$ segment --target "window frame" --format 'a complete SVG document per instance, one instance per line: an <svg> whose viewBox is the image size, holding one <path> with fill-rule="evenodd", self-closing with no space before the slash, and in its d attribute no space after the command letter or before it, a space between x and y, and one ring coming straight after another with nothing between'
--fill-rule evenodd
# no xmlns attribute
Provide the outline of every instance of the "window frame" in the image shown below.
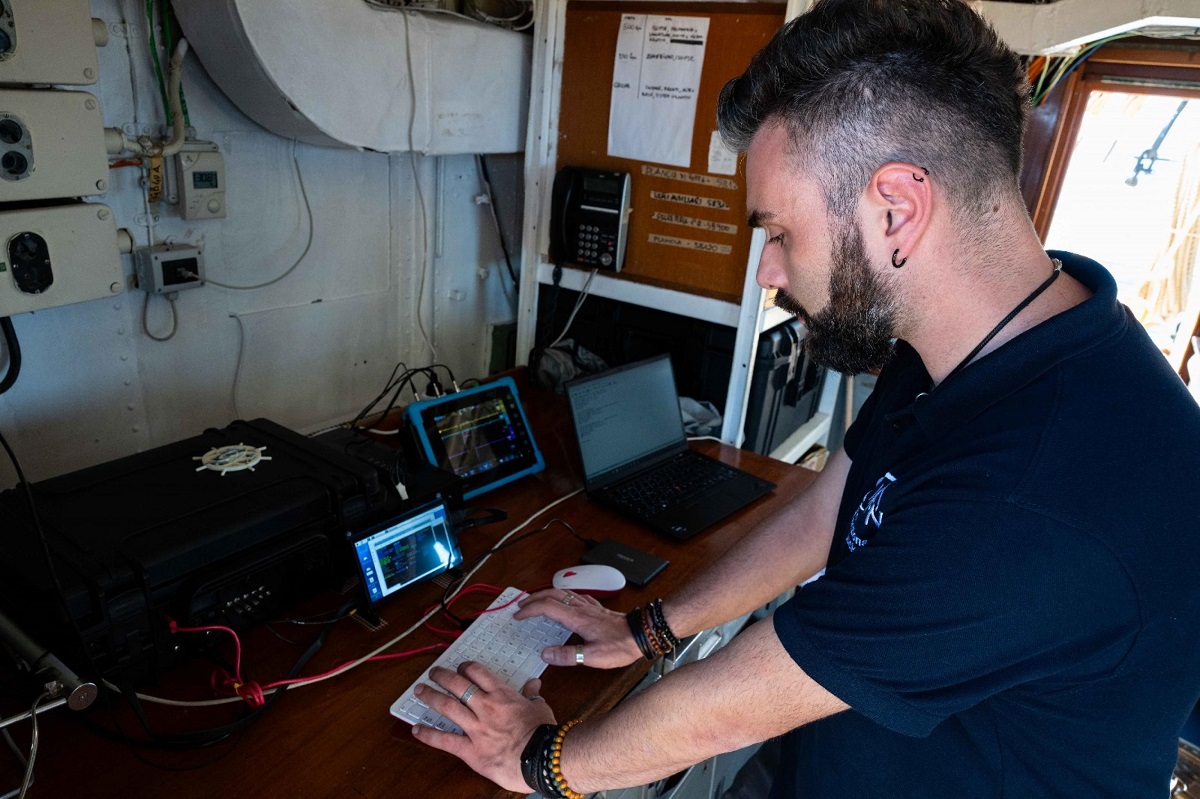
<svg viewBox="0 0 1200 799"><path fill-rule="evenodd" d="M1044 243L1048 234L1091 93L1097 91L1166 95L1200 100L1200 42L1166 45L1162 41L1137 38L1106 45L1098 49L1039 106L1032 110L1024 144L1026 155L1021 180L1021 188L1037 233ZM1171 358L1172 365L1185 381L1189 378L1185 362L1193 353L1191 338L1200 334L1200 321L1198 317L1183 349Z"/></svg>

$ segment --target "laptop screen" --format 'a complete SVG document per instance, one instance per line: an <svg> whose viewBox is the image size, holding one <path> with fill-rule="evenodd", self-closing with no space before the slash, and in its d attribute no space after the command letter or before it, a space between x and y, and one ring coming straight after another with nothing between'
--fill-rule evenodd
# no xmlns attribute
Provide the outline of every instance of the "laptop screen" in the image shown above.
<svg viewBox="0 0 1200 799"><path fill-rule="evenodd" d="M664 355L575 381L566 386L586 477L590 481L599 475L632 463L666 448L686 443L670 358Z"/></svg>
<svg viewBox="0 0 1200 799"><path fill-rule="evenodd" d="M449 525L445 505L439 502L423 506L368 530L353 543L362 582L371 605L408 586L437 575L460 563L462 558L456 539Z"/></svg>

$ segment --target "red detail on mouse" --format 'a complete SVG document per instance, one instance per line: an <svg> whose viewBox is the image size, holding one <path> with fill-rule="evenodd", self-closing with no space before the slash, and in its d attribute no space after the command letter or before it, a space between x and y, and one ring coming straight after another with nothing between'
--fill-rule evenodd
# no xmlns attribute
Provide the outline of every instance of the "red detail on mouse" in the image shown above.
<svg viewBox="0 0 1200 799"><path fill-rule="evenodd" d="M571 571L567 571L561 576L565 577L569 577L576 576L578 573L572 570Z"/></svg>

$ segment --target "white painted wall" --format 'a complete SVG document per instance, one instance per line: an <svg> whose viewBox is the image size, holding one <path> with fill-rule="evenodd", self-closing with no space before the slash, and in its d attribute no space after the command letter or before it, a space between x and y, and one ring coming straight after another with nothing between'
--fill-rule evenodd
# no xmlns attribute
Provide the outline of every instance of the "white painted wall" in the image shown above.
<svg viewBox="0 0 1200 799"><path fill-rule="evenodd" d="M0 400L0 426L33 481L188 437L236 418L266 417L305 432L348 418L379 391L397 359L416 366L433 360L415 323L424 243L421 209L414 186L414 169L423 190L430 268L425 288L423 320L439 356L461 379L485 374L489 325L514 318L508 280L487 207L474 201L482 192L472 155L434 158L322 148L293 143L268 133L233 108L191 56L183 79L196 136L217 142L226 159L228 219L187 223L166 203L146 211L139 168L114 169L112 189L103 197L140 246L169 241L202 246L210 278L229 284L256 285L283 273L304 250L308 223L291 157L296 154L312 206L314 230L311 252L289 277L262 290L241 292L209 286L179 294L179 331L169 342L156 343L141 333L142 292L130 291L122 296L12 317L24 358L20 379ZM100 51L100 82L92 90L101 99L106 125L158 129L164 118L146 44L144 4L141 0L92 0L92 13L110 25L111 42ZM520 157L492 156L489 162L511 250L518 252ZM169 304L157 297L150 304L149 328L160 336L169 330ZM0 458L0 485L13 485L16 477L7 461ZM242 356L234 408L234 376L240 348Z"/></svg>

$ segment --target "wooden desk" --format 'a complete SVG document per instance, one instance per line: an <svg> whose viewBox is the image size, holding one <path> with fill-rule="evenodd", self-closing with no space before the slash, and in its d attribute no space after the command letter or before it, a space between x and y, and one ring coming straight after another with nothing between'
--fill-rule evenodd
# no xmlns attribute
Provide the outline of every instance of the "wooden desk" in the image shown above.
<svg viewBox="0 0 1200 799"><path fill-rule="evenodd" d="M409 726L390 717L387 707L429 665L436 652L405 658L369 663L334 679L290 691L244 733L204 750L179 752L138 751L89 733L64 707L42 717L40 746L30 799L144 797L187 799L194 797L320 797L511 797L451 757L414 741ZM705 440L696 448L779 484L776 492L685 543L666 539L589 502L581 493L529 525L531 530L556 517L568 522L583 536L597 540L613 537L669 560L671 564L645 590L629 587L606 605L622 611L671 592L815 479L814 472ZM509 521L464 531L460 540L468 562L542 506L582 486L577 450L562 398L520 386L537 441L548 463L545 471L478 498L473 504L506 509ZM649 664L642 662L621 670L547 668L542 692L560 719L598 714L614 706L648 672ZM530 589L546 584L554 571L578 563L584 545L557 526L496 554L473 580ZM337 623L304 674L317 674L370 651L412 625L442 592L428 583L409 590L384 605L385 628L374 633L352 619ZM282 642L264 627L243 635L244 676L265 683L282 677L304 648ZM197 729L228 723L240 712L237 704L208 709L145 707L158 731ZM211 665L195 662L142 693L184 699L212 698L206 689ZM20 784L20 773L12 756L0 754L0 793ZM398 652L446 640L422 628L391 649ZM317 628L280 625L276 630L298 641L310 641ZM336 607L345 599L331 594L305 606L305 612ZM139 727L127 708L116 709L123 729L133 734ZM100 723L111 726L113 714L100 699L92 712ZM19 747L28 748L28 723L13 728ZM456 603L456 609L486 606L483 598Z"/></svg>

